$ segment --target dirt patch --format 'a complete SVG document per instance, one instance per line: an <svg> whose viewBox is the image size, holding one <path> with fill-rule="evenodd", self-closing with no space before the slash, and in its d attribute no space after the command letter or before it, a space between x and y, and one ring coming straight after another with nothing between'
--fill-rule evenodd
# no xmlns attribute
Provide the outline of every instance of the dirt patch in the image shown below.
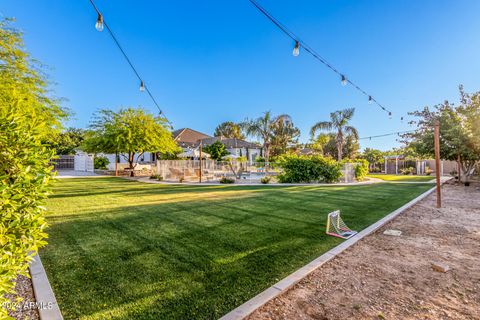
<svg viewBox="0 0 480 320"><path fill-rule="evenodd" d="M30 278L23 276L19 276L17 279L16 288L15 288L17 295L9 295L10 300L15 303L17 297L23 298L23 300L15 304L17 309L14 311L10 310L9 315L15 319L20 320L35 320L40 319L39 316L38 311L35 305L35 299L33 291L32 283Z"/></svg>
<svg viewBox="0 0 480 320"><path fill-rule="evenodd" d="M271 301L251 315L250 319L480 319L480 189L478 185L467 187L446 184L443 188L443 208L435 209L435 194L431 195L408 210L372 235L365 238L314 272L283 295ZM434 271L431 264L435 262L448 265L450 269L445 273ZM402 236L396 237L382 234L385 229L402 230Z"/></svg>

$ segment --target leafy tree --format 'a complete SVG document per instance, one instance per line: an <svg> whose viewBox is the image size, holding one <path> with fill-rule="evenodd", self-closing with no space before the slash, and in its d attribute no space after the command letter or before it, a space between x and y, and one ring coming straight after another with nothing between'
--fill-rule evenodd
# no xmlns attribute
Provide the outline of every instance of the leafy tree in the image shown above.
<svg viewBox="0 0 480 320"><path fill-rule="evenodd" d="M293 123L290 119L286 118L282 121L278 121L273 124L272 137L272 156L276 156L281 155L286 153L290 146L292 146L297 143L300 135L300 131Z"/></svg>
<svg viewBox="0 0 480 320"><path fill-rule="evenodd" d="M457 107L447 101L441 104L434 106L433 110L426 106L422 111L417 111L410 113L419 119L411 123L417 125L417 130L413 133L403 134L404 142L413 149L420 155L428 157L434 157L434 125L437 120L440 125L440 155L442 159L457 161L460 165L464 180L467 181L475 165L480 159L480 145L477 131L480 111L479 92L468 96L460 85L461 104Z"/></svg>
<svg viewBox="0 0 480 320"><path fill-rule="evenodd" d="M329 156L338 159L338 152L336 136L334 133L322 133L318 135L310 146L311 146L313 150L325 156ZM358 139L350 134L345 137L345 142L342 147L342 158L355 159L359 148Z"/></svg>
<svg viewBox="0 0 480 320"><path fill-rule="evenodd" d="M272 116L271 112L267 111L262 116L255 119L250 120L248 119L241 124L241 127L246 131L247 135L254 136L262 140L263 154L266 162L268 162L272 145L272 141L275 135L275 126L280 122L291 121L290 116L285 114L277 116Z"/></svg>
<svg viewBox="0 0 480 320"><path fill-rule="evenodd" d="M209 145L204 147L205 152L209 153L212 159L219 161L225 156L229 154L225 147L223 143L219 141L215 141L215 142Z"/></svg>
<svg viewBox="0 0 480 320"><path fill-rule="evenodd" d="M358 131L352 126L348 124L353 117L355 109L353 108L349 108L342 110L336 111L330 114L330 121L324 121L316 123L311 129L311 136L314 137L316 132L320 130L327 131L335 131L335 140L337 151L337 158L339 162L343 157L343 149L347 135L351 135L354 139L358 140Z"/></svg>
<svg viewBox="0 0 480 320"><path fill-rule="evenodd" d="M159 116L155 116L142 109L127 108L123 108L116 112L109 110L101 110L96 115L90 126L90 130L82 147L86 152L101 153L99 152L120 154L128 161L132 176L137 161L145 152L174 153L178 152L178 147L173 139L166 120Z"/></svg>
<svg viewBox="0 0 480 320"><path fill-rule="evenodd" d="M361 157L362 158L366 160L370 163L372 164L375 163L379 163L384 161L384 154L381 150L369 148L364 148L366 149L362 152Z"/></svg>
<svg viewBox="0 0 480 320"><path fill-rule="evenodd" d="M245 139L245 136L242 132L241 127L240 125L230 121L227 121L222 123L216 127L214 134L215 137L219 137L224 136L222 137L228 138Z"/></svg>
<svg viewBox="0 0 480 320"><path fill-rule="evenodd" d="M76 149L80 147L84 139L85 135L85 130L76 128L68 128L67 130L59 134L56 140L53 144L53 148L55 148L57 155L71 155L75 154Z"/></svg>
<svg viewBox="0 0 480 320"><path fill-rule="evenodd" d="M51 142L60 131L62 121L68 113L58 105L57 101L47 96L47 83L41 69L30 57L23 45L22 34L11 27L11 20L2 20L0 26L0 171L0 319L8 319L6 304L9 300L5 295L13 292L18 274L27 275L28 264L41 247L45 245L46 229L44 200L49 193L49 184L53 168L48 165L54 154L44 142Z"/></svg>

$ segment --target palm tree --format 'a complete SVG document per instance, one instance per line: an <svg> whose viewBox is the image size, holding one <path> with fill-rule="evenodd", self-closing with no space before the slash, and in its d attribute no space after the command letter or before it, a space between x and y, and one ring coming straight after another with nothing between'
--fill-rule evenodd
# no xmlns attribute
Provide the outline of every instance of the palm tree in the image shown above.
<svg viewBox="0 0 480 320"><path fill-rule="evenodd" d="M248 119L241 124L242 129L244 129L247 135L254 136L262 140L262 149L263 147L265 161L268 162L273 139L274 135L275 126L280 122L287 121L291 121L290 116L285 114L277 116L272 116L271 112L267 111L260 117L256 119L248 120Z"/></svg>
<svg viewBox="0 0 480 320"><path fill-rule="evenodd" d="M338 161L342 161L342 149L345 142L345 135L352 135L356 139L358 139L358 133L357 129L352 126L348 125L354 114L355 108L350 108L341 110L330 113L330 121L324 121L316 123L311 129L311 134L313 138L315 134L318 130L331 131L335 131L335 135L336 145L337 149Z"/></svg>

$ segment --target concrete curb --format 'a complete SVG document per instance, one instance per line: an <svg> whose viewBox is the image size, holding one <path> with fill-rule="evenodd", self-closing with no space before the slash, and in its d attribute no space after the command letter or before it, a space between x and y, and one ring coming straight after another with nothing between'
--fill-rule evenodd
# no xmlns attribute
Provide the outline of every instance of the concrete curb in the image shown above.
<svg viewBox="0 0 480 320"><path fill-rule="evenodd" d="M284 293L289 289L318 268L360 240L374 232L395 218L403 212L428 196L437 188L433 187L419 196L389 214L383 218L360 232L355 236L347 240L323 254L317 258L267 289L248 301L221 317L220 320L238 320L246 318L248 316L271 300Z"/></svg>
<svg viewBox="0 0 480 320"><path fill-rule="evenodd" d="M34 258L34 259L30 265L30 274L31 276L33 289L36 301L39 314L41 320L64 320L52 289L49 283L45 270L38 254Z"/></svg>

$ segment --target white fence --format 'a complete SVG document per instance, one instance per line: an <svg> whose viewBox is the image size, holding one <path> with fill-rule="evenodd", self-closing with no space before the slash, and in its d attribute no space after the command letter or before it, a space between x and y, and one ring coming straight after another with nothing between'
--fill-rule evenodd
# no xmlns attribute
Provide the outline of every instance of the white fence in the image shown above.
<svg viewBox="0 0 480 320"><path fill-rule="evenodd" d="M160 176L166 181L176 181L205 182L217 181L223 177L227 177L236 179L238 183L259 183L262 178L267 176L274 177L281 173L281 168L277 165L273 163L257 162L218 161L207 159L205 160L158 160L156 164L156 174ZM342 176L339 181L350 183L355 181L355 173L354 164L347 163L341 167Z"/></svg>

